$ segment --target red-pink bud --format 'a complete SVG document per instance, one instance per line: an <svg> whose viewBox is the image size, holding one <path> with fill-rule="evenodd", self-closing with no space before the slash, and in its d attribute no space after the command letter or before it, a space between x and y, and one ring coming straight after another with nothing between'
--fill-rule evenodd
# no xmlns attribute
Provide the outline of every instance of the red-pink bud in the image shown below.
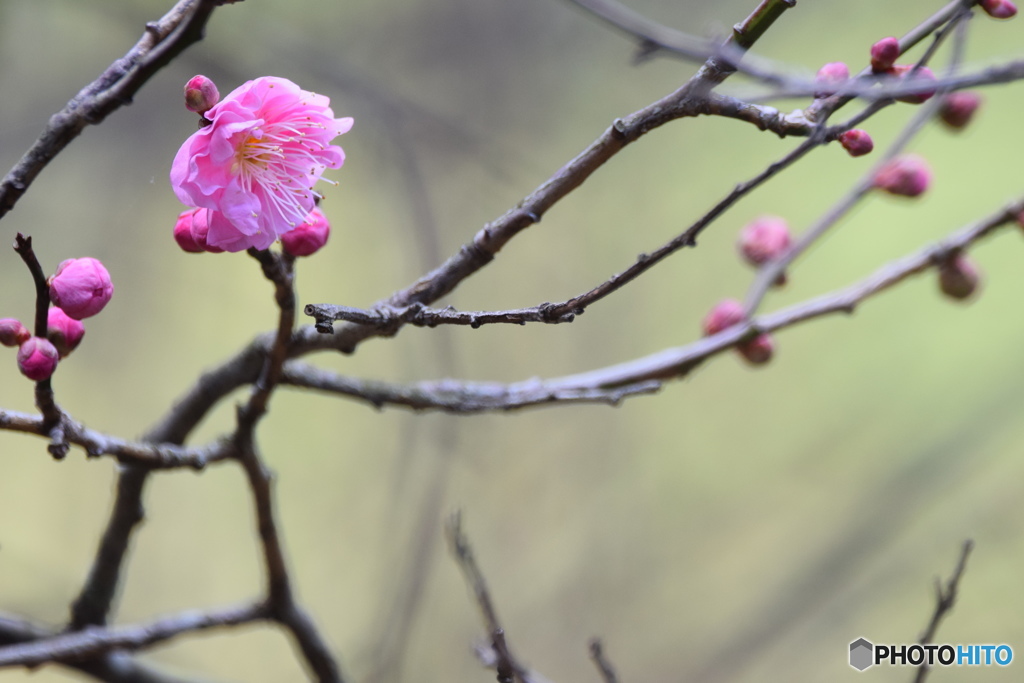
<svg viewBox="0 0 1024 683"><path fill-rule="evenodd" d="M933 71L928 66L922 66L914 70L914 65L894 65L887 73L902 79L910 79L916 86L927 87L929 82L937 81ZM918 93L897 97L897 101L913 104L920 104L926 101L935 95L936 90L933 88Z"/></svg>
<svg viewBox="0 0 1024 683"><path fill-rule="evenodd" d="M946 126L953 130L960 130L967 126L982 102L981 96L974 92L960 91L948 94L944 97L939 110L940 118Z"/></svg>
<svg viewBox="0 0 1024 683"><path fill-rule="evenodd" d="M894 65L896 60L900 55L900 50L898 38L893 37L886 37L875 43L870 49L872 70L876 73L886 72Z"/></svg>
<svg viewBox="0 0 1024 683"><path fill-rule="evenodd" d="M717 304L707 315L703 320L702 327L705 336L710 336L729 328L743 321L745 317L743 306L740 302L732 299L725 299Z"/></svg>
<svg viewBox="0 0 1024 683"><path fill-rule="evenodd" d="M750 365L760 365L766 363L771 360L774 352L774 343L772 337L766 333L762 333L750 340L737 345L736 350Z"/></svg>
<svg viewBox="0 0 1024 683"><path fill-rule="evenodd" d="M740 233L737 245L739 251L743 258L749 263L756 266L776 258L788 249L791 242L791 235L785 220L775 216L765 215L757 218L744 226Z"/></svg>
<svg viewBox="0 0 1024 683"><path fill-rule="evenodd" d="M875 187L894 195L910 197L917 197L927 190L931 181L931 171L923 157L911 154L894 157L876 173L874 180Z"/></svg>
<svg viewBox="0 0 1024 683"><path fill-rule="evenodd" d="M823 90L815 93L815 97L820 98L832 95L837 87L849 79L850 73L848 66L842 62L832 62L822 66L817 73L816 82Z"/></svg>
<svg viewBox="0 0 1024 683"><path fill-rule="evenodd" d="M58 351L60 358L64 358L78 346L85 334L84 325L79 321L68 317L62 309L54 306L48 310L48 324L47 337Z"/></svg>
<svg viewBox="0 0 1024 683"><path fill-rule="evenodd" d="M31 337L21 345L17 354L17 363L22 374L33 381L41 381L49 378L53 373L59 361L59 355L57 350L49 340L38 337Z"/></svg>
<svg viewBox="0 0 1024 683"><path fill-rule="evenodd" d="M324 246L329 238L330 230L329 222L319 207L314 207L301 225L281 235L281 240L284 251L296 257L311 255Z"/></svg>
<svg viewBox="0 0 1024 683"><path fill-rule="evenodd" d="M871 152L874 147L873 141L870 135L865 131L861 129L851 129L840 135L838 139L842 147L853 157L857 157L865 155Z"/></svg>
<svg viewBox="0 0 1024 683"><path fill-rule="evenodd" d="M209 229L209 210L201 208L192 208L184 211L179 215L175 224L173 234L176 241L183 250L190 253L200 253L204 252L217 253L223 253L223 249L208 245L207 240Z"/></svg>
<svg viewBox="0 0 1024 683"><path fill-rule="evenodd" d="M0 344L9 347L19 346L31 337L31 333L23 325L19 320L11 318L0 319Z"/></svg>
<svg viewBox="0 0 1024 683"><path fill-rule="evenodd" d="M980 283L981 275L975 264L964 253L957 253L941 263L938 268L940 289L944 294L953 299L962 300L971 297L977 290Z"/></svg>
<svg viewBox="0 0 1024 683"><path fill-rule="evenodd" d="M187 82L184 89L186 108L201 115L216 105L219 100L219 92L213 81L202 75L196 75Z"/></svg>
<svg viewBox="0 0 1024 683"><path fill-rule="evenodd" d="M113 293L113 286L108 272L101 262L94 258L86 257L66 260L59 265L55 274L49 279L50 297L53 304L61 308L70 317L78 320L95 315L101 311L109 301Z"/></svg>
<svg viewBox="0 0 1024 683"><path fill-rule="evenodd" d="M1001 19L1006 19L1011 18L1017 14L1017 7L1011 0L980 0L979 4L985 12L994 18Z"/></svg>

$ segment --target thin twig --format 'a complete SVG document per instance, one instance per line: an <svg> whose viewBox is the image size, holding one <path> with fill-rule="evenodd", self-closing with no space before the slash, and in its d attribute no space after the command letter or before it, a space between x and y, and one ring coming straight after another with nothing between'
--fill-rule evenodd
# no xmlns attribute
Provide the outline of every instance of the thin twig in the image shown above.
<svg viewBox="0 0 1024 683"><path fill-rule="evenodd" d="M614 669L610 662L606 657L603 650L603 644L599 638L593 638L590 642L589 648L591 656L601 676L604 683L619 683Z"/></svg>
<svg viewBox="0 0 1024 683"><path fill-rule="evenodd" d="M945 588L937 577L936 582L936 605L929 622L918 642L923 645L933 642L937 630L941 622L954 607L958 593L959 584L965 570L967 560L973 548L973 541L969 539L963 543L958 563L952 574L947 580ZM916 671L914 683L924 683L930 670L928 664L922 664Z"/></svg>
<svg viewBox="0 0 1024 683"><path fill-rule="evenodd" d="M835 313L851 313L863 302L915 275L929 270L1005 225L1013 223L1024 209L1024 198L991 215L907 256L882 266L871 275L845 288L830 292L772 313L755 317L712 336L700 339L682 347L669 348L641 358L577 374L547 379L536 379L510 384L460 381L451 379L403 385L349 378L293 361L286 365L283 381L290 384L356 398L378 407L392 405L421 410L437 410L458 414L486 411L511 410L560 402L601 402L616 404L625 398L657 391L665 381L682 377L707 360L758 333L772 332Z"/></svg>
<svg viewBox="0 0 1024 683"><path fill-rule="evenodd" d="M139 40L129 52L109 66L105 72L71 99L63 109L51 117L46 128L38 139L0 182L0 218L10 211L46 165L89 125L99 124L112 112L130 102L137 91L160 69L189 46L201 39L207 21L218 2L214 0L181 0L158 21L149 23Z"/></svg>
<svg viewBox="0 0 1024 683"><path fill-rule="evenodd" d="M0 647L0 667L21 666L33 666L50 662L76 662L96 657L115 649L140 650L168 640L182 634L220 627L233 626L267 618L267 607L261 603L217 610L185 612L146 624L109 628L93 626L81 630L39 638L30 642Z"/></svg>

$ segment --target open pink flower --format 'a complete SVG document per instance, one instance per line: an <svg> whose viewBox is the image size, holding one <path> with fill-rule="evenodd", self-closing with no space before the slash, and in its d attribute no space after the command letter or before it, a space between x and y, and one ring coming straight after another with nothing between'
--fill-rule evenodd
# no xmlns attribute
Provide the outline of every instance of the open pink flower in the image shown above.
<svg viewBox="0 0 1024 683"><path fill-rule="evenodd" d="M246 83L229 94L204 114L211 124L199 130L186 140L175 157L170 174L171 183L179 199L185 204L210 210L208 245L230 251L240 251L250 247L266 249L281 235L302 224L313 207L317 195L314 186L326 169L341 167L345 158L343 149L329 142L352 127L353 118L335 118L327 97L304 91L286 78L262 77Z"/></svg>

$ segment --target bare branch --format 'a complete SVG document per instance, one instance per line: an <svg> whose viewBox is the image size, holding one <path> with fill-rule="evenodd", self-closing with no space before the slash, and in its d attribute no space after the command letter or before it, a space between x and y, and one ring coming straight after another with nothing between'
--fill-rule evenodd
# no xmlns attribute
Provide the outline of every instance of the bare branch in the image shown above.
<svg viewBox="0 0 1024 683"><path fill-rule="evenodd" d="M915 275L930 269L1004 225L1015 222L1024 208L1023 198L988 217L910 255L885 265L855 284L772 313L759 316L709 337L703 338L681 347L669 348L641 358L587 372L542 380L536 379L510 384L442 380L404 385L348 378L293 361L287 364L282 382L356 398L378 407L393 405L422 410L438 410L459 414L487 411L510 410L561 402L605 402L615 405L624 398L657 391L665 381L684 376L708 359L759 333L778 331L809 320L836 313L852 313L860 303Z"/></svg>
<svg viewBox="0 0 1024 683"><path fill-rule="evenodd" d="M610 662L604 655L602 641L598 638L593 638L589 646L591 657L599 671L604 683L619 683L616 674Z"/></svg>
<svg viewBox="0 0 1024 683"><path fill-rule="evenodd" d="M943 587L940 581L936 578L936 605L928 625L918 641L921 645L927 645L933 641L939 625L955 605L960 581L964 573L967 560L973 548L973 541L969 539L964 542L956 568ZM930 670L928 664L922 664L916 671L914 683L924 683Z"/></svg>
<svg viewBox="0 0 1024 683"><path fill-rule="evenodd" d="M0 218L10 211L46 165L89 125L99 124L112 112L129 103L137 91L159 70L189 46L202 38L205 26L218 0L181 0L159 20L147 24L145 32L131 50L112 64L93 82L84 88L59 112L53 115L42 134L0 183Z"/></svg>
<svg viewBox="0 0 1024 683"><path fill-rule="evenodd" d="M49 662L75 662L89 659L116 649L140 650L186 633L228 626L233 626L267 618L267 609L262 603L202 612L186 612L147 624L109 628L92 626L82 630L38 638L31 642L0 647L0 667L21 666L33 666Z"/></svg>

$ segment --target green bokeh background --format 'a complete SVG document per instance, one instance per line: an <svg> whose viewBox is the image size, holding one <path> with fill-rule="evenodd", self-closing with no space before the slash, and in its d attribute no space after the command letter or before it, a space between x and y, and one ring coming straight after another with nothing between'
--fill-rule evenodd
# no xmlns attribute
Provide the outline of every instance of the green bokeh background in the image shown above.
<svg viewBox="0 0 1024 683"><path fill-rule="evenodd" d="M289 390L279 391L258 434L277 479L278 508L297 588L353 681L492 681L470 652L482 622L439 533L443 516L459 507L514 649L525 662L556 682L597 680L585 646L599 634L624 681L909 681L911 672L887 669L858 674L845 663L849 641L911 642L933 610L933 577L949 574L965 537L976 542L957 608L939 634L942 642L1010 643L1024 656L1023 354L1024 241L1016 229L1001 232L971 251L987 275L982 295L967 306L941 299L930 273L866 303L852 316L819 320L778 334L776 360L756 372L725 355L654 396L631 399L619 408L570 406L474 417L418 415ZM116 296L54 378L58 400L74 417L101 431L132 438L158 419L199 375L275 324L271 289L246 255L186 255L169 236L179 205L166 181L171 158L196 121L181 105L181 85L196 72L213 77L223 92L259 74L283 76L330 96L338 116L355 116L355 128L341 140L349 158L323 205L335 228L328 248L299 264L299 301L368 306L432 268L576 154L611 122L677 88L694 67L666 58L633 67L630 42L560 0L249 1L217 10L202 42L153 79L129 106L83 134L45 170L0 227L3 245L26 232L49 271L66 257L101 257L115 280ZM313 362L354 376L402 381L445 377L512 381L580 372L692 341L704 313L721 297L741 297L752 278L732 247L739 227L759 213L782 214L800 231L816 219L872 164L831 146L751 195L709 229L697 249L680 253L568 325L404 330L395 339L368 341L351 358L322 353ZM496 309L563 300L598 283L682 230L724 194L796 145L735 121L702 118L671 123L623 152L443 302L464 309ZM931 126L912 145L936 170L933 191L918 201L871 197L792 270L789 287L768 297L767 311L839 287L1003 205L1022 191L1021 87L990 88L976 124L958 136ZM118 623L137 623L188 608L220 606L258 594L263 581L249 498L239 468L224 464L205 471L161 474L152 481L117 610ZM85 575L110 506L116 466L110 458L87 462L79 450L55 464L39 438L0 432L0 609L60 625ZM0 9L0 170L14 164L55 110L123 53L168 1L2 0ZM938 8L938 2L801 2L759 43L758 52L808 75L827 60L863 65L871 41L906 31ZM223 681L303 681L286 634L266 625L175 640L144 655L171 670ZM633 0L631 7L669 25L700 34L719 35L753 8L753 1ZM982 15L971 22L966 61L975 67L1021 54L1022 22L995 22ZM33 290L19 258L0 251L0 316L31 317ZM33 395L8 350L0 368L0 406L30 412ZM1019 681L1017 662L1006 670L951 669L932 673L933 681ZM882 148L914 112L905 104L885 111L866 126ZM189 442L201 444L229 429L237 395L221 403ZM49 666L32 674L4 670L0 680L71 681L81 677Z"/></svg>

